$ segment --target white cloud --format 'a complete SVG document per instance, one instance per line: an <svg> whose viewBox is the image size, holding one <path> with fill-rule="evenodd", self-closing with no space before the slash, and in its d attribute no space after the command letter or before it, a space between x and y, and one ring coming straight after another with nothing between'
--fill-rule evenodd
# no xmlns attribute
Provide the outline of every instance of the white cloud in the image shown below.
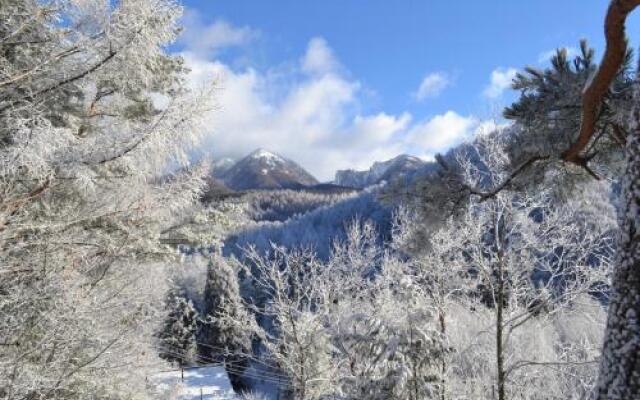
<svg viewBox="0 0 640 400"><path fill-rule="evenodd" d="M187 51L206 57L210 57L215 55L219 51L226 48L246 45L260 35L257 31L246 26L242 27L236 27L221 19L216 20L210 24L205 24L200 14L196 11L190 9L185 13L183 22L185 29L179 38L179 42L184 45Z"/></svg>
<svg viewBox="0 0 640 400"><path fill-rule="evenodd" d="M324 74L336 72L340 69L340 64L337 60L332 49L328 45L325 39L319 37L315 37L310 40L305 54L302 60L302 70L309 74Z"/></svg>
<svg viewBox="0 0 640 400"><path fill-rule="evenodd" d="M357 115L353 121L353 135L358 145L364 148L369 148L378 144L388 142L396 138L399 134L407 129L412 118L410 114L405 112L399 116L395 116L384 113L380 113L372 116L364 116Z"/></svg>
<svg viewBox="0 0 640 400"><path fill-rule="evenodd" d="M289 69L259 71L252 68L238 68L193 51L186 51L182 53L190 73L190 83L196 87L207 79L218 78L222 85L216 101L221 107L207 116L208 131L202 148L216 158L228 157L239 158L260 147L275 151L299 163L321 180L332 180L336 170L350 168L362 169L369 168L373 162L389 159L403 153L429 157L471 136L479 122L472 117L464 117L452 111L421 121L414 121L412 115L407 112L396 114L381 112L366 114L361 112L364 90L359 82L345 75L331 48L323 39L315 38L310 41L301 61Z"/></svg>
<svg viewBox="0 0 640 400"><path fill-rule="evenodd" d="M435 116L412 127L408 134L406 140L409 145L419 146L424 155L433 155L434 153L441 152L471 137L478 126L479 122L476 118L462 116L453 111L447 111L446 113Z"/></svg>
<svg viewBox="0 0 640 400"><path fill-rule="evenodd" d="M437 72L429 74L425 76L420 85L414 96L419 102L427 98L434 98L440 95L445 88L449 86L451 82L445 74Z"/></svg>
<svg viewBox="0 0 640 400"><path fill-rule="evenodd" d="M512 81L518 71L514 68L510 68L506 69L499 68L494 70L491 74L490 83L485 89L483 93L486 98L492 99L496 99L501 97L505 90L510 89Z"/></svg>
<svg viewBox="0 0 640 400"><path fill-rule="evenodd" d="M230 156L235 158L240 157L261 146L280 153L300 163L321 179L332 179L336 168L351 167L351 161L358 160L363 156L357 146L344 146L353 136L350 131L353 119L348 110L357 103L356 94L360 85L333 74L300 79L277 102L270 91L269 74L261 74L252 69L237 71L220 62L200 59L193 53L183 53L187 66L192 70L190 78L194 86L208 78L215 77L220 79L222 89L217 100L221 108L209 115L210 132L205 140L205 146L211 149L214 157Z"/></svg>
<svg viewBox="0 0 640 400"><path fill-rule="evenodd" d="M557 49L546 51L539 54L538 59L538 63L542 64L550 61L552 57L556 55ZM573 58L579 55L580 53L578 49L570 46L560 47L565 50L569 59Z"/></svg>

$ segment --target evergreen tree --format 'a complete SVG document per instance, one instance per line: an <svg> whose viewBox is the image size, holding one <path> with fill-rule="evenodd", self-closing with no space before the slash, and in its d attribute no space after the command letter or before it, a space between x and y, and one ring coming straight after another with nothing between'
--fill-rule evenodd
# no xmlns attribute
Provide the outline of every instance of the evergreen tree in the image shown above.
<svg viewBox="0 0 640 400"><path fill-rule="evenodd" d="M513 90L520 91L521 95L513 104L504 110L504 116L517 122L536 138L560 136L565 142L553 141L567 146L579 128L583 90L598 67L595 61L595 50L589 47L586 40L581 40L580 45L580 53L572 59L568 58L567 49L558 49L550 60L551 66L542 70L532 67L526 67L524 71L517 73L512 85ZM611 89L604 94L602 108L598 116L597 129L604 136L597 145L602 152L607 146L615 146L620 152L620 143L627 136L628 124L624 116L630 109L632 98L631 87L633 80L631 64L632 52L627 50L622 63L611 84ZM564 151L565 147L557 150Z"/></svg>
<svg viewBox="0 0 640 400"><path fill-rule="evenodd" d="M229 265L223 257L216 253L212 256L208 265L204 298L204 309L205 314L199 336L199 353L207 360L224 362L227 367L229 376L234 389L239 393L247 389L241 379L242 372L248 365L247 355L250 351L250 340L246 332L241 330L235 325L226 323L220 316L226 315L239 320L242 308L236 271Z"/></svg>
<svg viewBox="0 0 640 400"><path fill-rule="evenodd" d="M542 182L550 166L565 158L565 153L574 141L581 128L583 93L599 66L595 61L595 51L589 47L585 39L580 44L580 53L572 59L568 57L566 49L559 49L551 59L551 66L543 70L527 66L524 71L517 74L512 83L512 88L520 92L519 98L510 106L505 108L503 116L517 123L518 128L507 139L506 150L513 161L512 169L533 158L537 159L535 167L522 172L516 181L521 187ZM584 155L582 173L577 175L572 168L567 175L567 168L559 168L565 186L572 189L573 184L593 175L619 176L623 169L623 150L630 128L627 117L633 104L632 94L633 70L631 65L632 51L627 49L608 90L604 92L593 126L594 131L598 132L598 140L591 142Z"/></svg>
<svg viewBox="0 0 640 400"><path fill-rule="evenodd" d="M165 302L168 313L164 324L164 328L160 335L160 353L162 357L170 361L178 363L182 367L193 364L197 358L197 345L196 338L198 314L191 300L188 299L181 295L176 289L172 289L168 294Z"/></svg>

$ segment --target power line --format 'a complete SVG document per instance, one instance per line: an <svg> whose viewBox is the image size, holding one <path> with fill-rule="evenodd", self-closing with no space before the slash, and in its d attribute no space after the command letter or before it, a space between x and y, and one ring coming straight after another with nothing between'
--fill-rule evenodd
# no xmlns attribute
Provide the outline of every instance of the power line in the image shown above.
<svg viewBox="0 0 640 400"><path fill-rule="evenodd" d="M268 369L277 371L277 367L273 364L268 363L257 357L244 353L232 353L226 348L219 347L196 341L195 342L196 344L219 351L225 355L236 355L244 357L252 361L262 365ZM213 359L199 354L195 356L206 361L216 361ZM287 379L290 377L284 373L280 373L273 371L271 373L275 375L279 375ZM225 363L229 364L234 362L226 361L225 359Z"/></svg>
<svg viewBox="0 0 640 400"><path fill-rule="evenodd" d="M224 366L226 371L237 374L237 375L276 383L282 386L289 386L288 382L290 378L286 375L271 371L265 371L251 370L247 368L240 369L241 366L237 363L229 362L221 362L205 356L199 355L195 355L197 362L208 362L197 366L184 367L180 369L176 369L160 371L157 373L175 372L192 369L204 368L212 366ZM181 353L177 353L167 346L160 350L175 356L184 355ZM273 367L266 364L269 368Z"/></svg>

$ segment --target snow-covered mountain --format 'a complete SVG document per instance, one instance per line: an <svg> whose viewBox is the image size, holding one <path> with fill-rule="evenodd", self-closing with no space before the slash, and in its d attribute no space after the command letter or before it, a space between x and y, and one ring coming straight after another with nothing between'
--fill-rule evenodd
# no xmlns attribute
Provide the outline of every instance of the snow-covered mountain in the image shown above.
<svg viewBox="0 0 640 400"><path fill-rule="evenodd" d="M225 185L234 190L298 188L315 185L319 183L315 178L296 163L272 152L262 149L258 149L237 162L220 174L216 176L223 181Z"/></svg>
<svg viewBox="0 0 640 400"><path fill-rule="evenodd" d="M404 178L410 178L416 174L423 171L427 172L433 164L409 155L403 154L389 160L381 162L375 162L370 169L365 171L347 170L340 170L336 172L334 183L338 185L357 188L364 188L385 181L393 181Z"/></svg>

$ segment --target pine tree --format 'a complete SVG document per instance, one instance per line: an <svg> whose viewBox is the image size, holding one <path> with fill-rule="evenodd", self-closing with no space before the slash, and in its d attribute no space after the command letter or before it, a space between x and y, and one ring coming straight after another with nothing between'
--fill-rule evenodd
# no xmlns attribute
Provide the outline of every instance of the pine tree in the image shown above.
<svg viewBox="0 0 640 400"><path fill-rule="evenodd" d="M530 168L519 175L517 181L522 186L530 186L532 182L541 183L550 166L564 157L564 153L574 141L581 124L583 92L598 68L594 51L584 39L580 43L580 53L570 60L565 49L559 49L551 59L551 66L544 69L526 67L524 71L517 73L512 83L512 88L520 92L520 97L510 106L504 109L503 116L517 123L518 127L507 140L506 150L512 160L512 170L533 157L539 160L535 168ZM632 94L633 72L631 50L627 50L608 90L604 92L599 109L594 121L593 129L598 132L598 140L591 143L586 156L594 169L581 168L577 176L572 168L569 173L562 174L563 182L567 188L573 188L572 184L592 178L591 174L605 175L617 177L623 170L623 147L631 129L626 116L630 111L633 103ZM568 169L560 168L559 173Z"/></svg>
<svg viewBox="0 0 640 400"><path fill-rule="evenodd" d="M182 367L194 364L197 359L197 343L196 339L198 314L192 302L181 294L174 288L168 294L165 302L168 313L164 324L164 328L160 335L160 353L162 357L170 361L178 363Z"/></svg>
<svg viewBox="0 0 640 400"><path fill-rule="evenodd" d="M235 325L229 324L222 319L223 315L235 319L241 319L242 306L236 271L230 266L222 256L216 253L211 258L208 265L204 298L204 316L199 336L199 353L207 360L222 362L228 367L228 373L232 384L238 393L248 389L241 380L242 371L248 366L247 356L252 348L249 337L245 331L241 330Z"/></svg>

